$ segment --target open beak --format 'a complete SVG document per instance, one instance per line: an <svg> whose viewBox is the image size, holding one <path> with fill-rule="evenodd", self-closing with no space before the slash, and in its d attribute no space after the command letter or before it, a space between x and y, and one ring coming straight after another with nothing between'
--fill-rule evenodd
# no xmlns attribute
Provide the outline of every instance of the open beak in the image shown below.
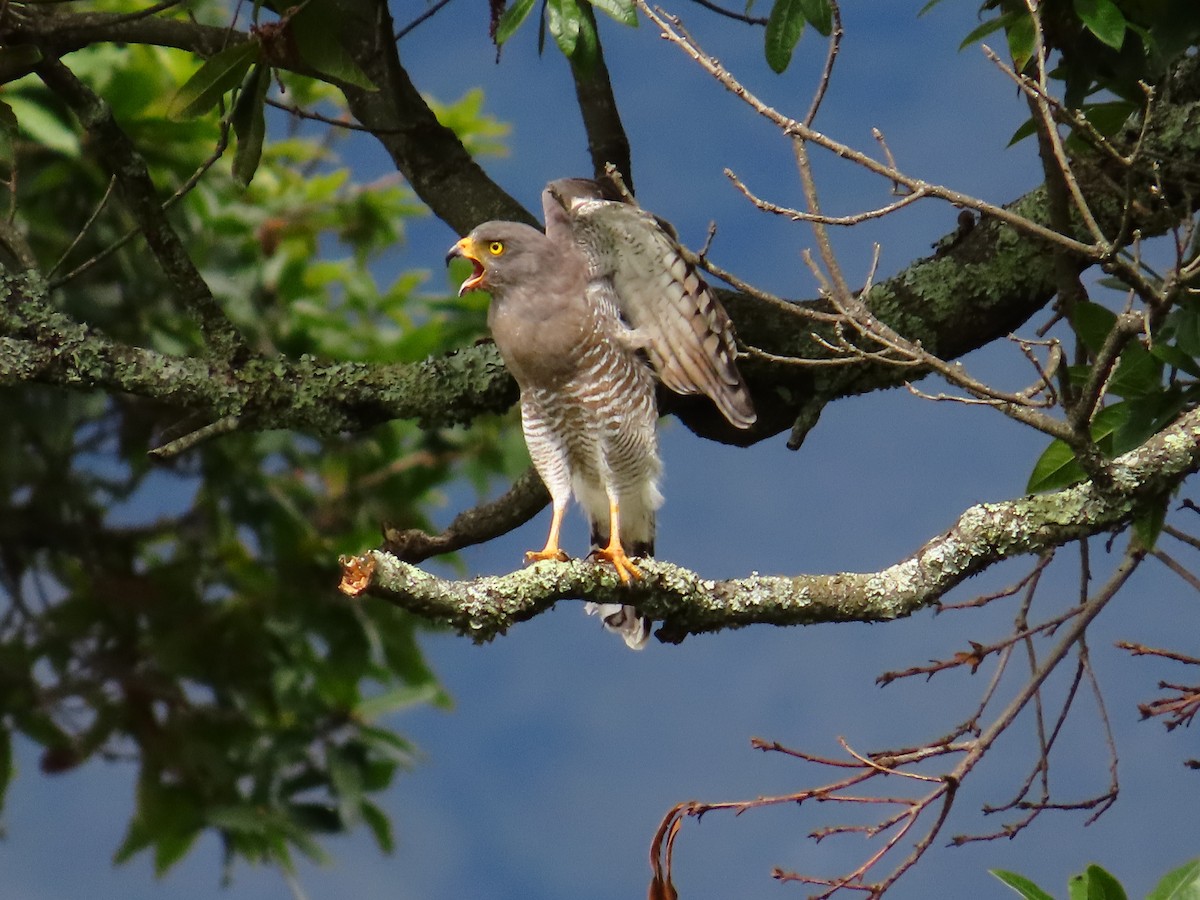
<svg viewBox="0 0 1200 900"><path fill-rule="evenodd" d="M451 247L446 256L447 266L453 258L461 258L469 260L473 266L473 272L462 284L458 293L460 297L469 292L484 287L484 268L480 259L474 243L469 237L464 237Z"/></svg>

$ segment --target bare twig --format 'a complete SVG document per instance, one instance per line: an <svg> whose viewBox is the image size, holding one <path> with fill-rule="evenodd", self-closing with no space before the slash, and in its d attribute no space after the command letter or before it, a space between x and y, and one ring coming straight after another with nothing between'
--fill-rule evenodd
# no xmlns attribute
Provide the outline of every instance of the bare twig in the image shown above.
<svg viewBox="0 0 1200 900"><path fill-rule="evenodd" d="M651 6L646 0L637 0L639 9L659 28L664 38L678 47L728 90L777 127L787 136L819 146L910 191L922 190L929 196L944 200L955 206L969 208L1009 225L1021 232L1064 248L1085 258L1097 259L1105 254L1094 246L1057 232L1006 209L944 186L931 184L907 174L805 125L802 121L784 115L760 99L714 58L705 53L683 27L679 19Z"/></svg>
<svg viewBox="0 0 1200 900"><path fill-rule="evenodd" d="M759 209L772 214L782 216L798 222L806 222L840 226L853 226L872 219L881 218L928 196L927 192L923 190L915 191L886 206L846 216L835 216L821 215L775 204L760 197L751 191L738 176L729 169L725 169L724 173L739 191Z"/></svg>

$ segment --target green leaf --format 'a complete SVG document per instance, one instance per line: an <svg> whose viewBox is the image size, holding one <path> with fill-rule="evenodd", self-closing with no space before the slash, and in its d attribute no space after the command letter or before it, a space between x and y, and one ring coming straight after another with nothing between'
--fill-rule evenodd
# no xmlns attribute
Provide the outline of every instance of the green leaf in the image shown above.
<svg viewBox="0 0 1200 900"><path fill-rule="evenodd" d="M291 824L306 832L313 832L321 834L339 834L345 831L344 824L336 811L327 804L313 803L296 803L288 806L288 818Z"/></svg>
<svg viewBox="0 0 1200 900"><path fill-rule="evenodd" d="M255 66L238 98L231 117L231 123L237 138L237 144L232 165L232 175L244 186L249 185L261 160L266 129L265 118L265 101L270 82L270 68L265 64L261 63Z"/></svg>
<svg viewBox="0 0 1200 900"><path fill-rule="evenodd" d="M200 68L179 88L168 106L168 117L177 120L194 118L202 115L215 106L224 95L239 85L250 68L260 57L261 47L257 41L247 41L227 48L205 61Z"/></svg>
<svg viewBox="0 0 1200 900"><path fill-rule="evenodd" d="M1019 126L1010 138L1007 146L1011 147L1028 137L1034 135L1037 131L1038 127L1036 121L1032 118L1028 118Z"/></svg>
<svg viewBox="0 0 1200 900"><path fill-rule="evenodd" d="M1107 308L1092 302L1077 303L1071 315L1071 323L1077 335L1088 350L1094 354L1098 354L1117 319L1117 315Z"/></svg>
<svg viewBox="0 0 1200 900"><path fill-rule="evenodd" d="M349 827L358 821L364 799L363 778L363 769L360 761L342 748L331 747L327 755L327 759L331 781L337 799L339 815L344 826Z"/></svg>
<svg viewBox="0 0 1200 900"><path fill-rule="evenodd" d="M1073 0L1073 8L1088 30L1103 43L1116 50L1121 48L1125 38L1127 24L1124 15L1112 0Z"/></svg>
<svg viewBox="0 0 1200 900"><path fill-rule="evenodd" d="M638 22L635 0L588 0L593 7L603 12L620 23L637 28Z"/></svg>
<svg viewBox="0 0 1200 900"><path fill-rule="evenodd" d="M77 133L55 114L41 105L21 96L13 95L6 97L7 103L14 114L20 130L41 146L72 158L77 158L80 154L80 145Z"/></svg>
<svg viewBox="0 0 1200 900"><path fill-rule="evenodd" d="M832 28L832 10L829 0L801 0L806 20L811 24L818 33L825 37L831 36Z"/></svg>
<svg viewBox="0 0 1200 900"><path fill-rule="evenodd" d="M358 703L354 710L355 715L364 721L372 721L383 715L419 704L437 703L443 694L442 689L435 683L430 682L414 686L404 685Z"/></svg>
<svg viewBox="0 0 1200 900"><path fill-rule="evenodd" d="M1016 71L1021 72L1026 66L1034 54L1036 48L1035 41L1036 33L1032 16L1026 12L1022 11L1016 14L1006 29L1006 38Z"/></svg>
<svg viewBox="0 0 1200 900"><path fill-rule="evenodd" d="M1105 407L1094 416L1090 430L1094 442L1101 443L1113 435L1129 421L1133 405L1128 402L1119 402Z"/></svg>
<svg viewBox="0 0 1200 900"><path fill-rule="evenodd" d="M1169 498L1164 498L1149 504L1135 515L1132 521L1134 533L1141 547L1148 551L1153 551L1164 524Z"/></svg>
<svg viewBox="0 0 1200 900"><path fill-rule="evenodd" d="M494 39L497 45L502 45L507 41L528 16L537 0L518 0L515 4L507 8L501 16L497 25Z"/></svg>
<svg viewBox="0 0 1200 900"><path fill-rule="evenodd" d="M1175 387L1169 390L1122 404L1130 408L1130 414L1125 422L1113 433L1111 444L1107 450L1115 456L1129 451L1139 446L1173 420L1189 401L1184 392Z"/></svg>
<svg viewBox="0 0 1200 900"><path fill-rule="evenodd" d="M1076 459L1073 450L1061 440L1054 439L1036 462L1026 488L1027 493L1035 493L1063 488L1084 480L1086 475ZM1105 407L1095 416L1091 428L1092 439L1099 445L1109 438L1129 420L1131 413L1131 405L1125 401Z"/></svg>
<svg viewBox="0 0 1200 900"><path fill-rule="evenodd" d="M1027 900L1053 900L1052 896L1047 893L1026 877L1006 870L993 869L988 871Z"/></svg>
<svg viewBox="0 0 1200 900"><path fill-rule="evenodd" d="M200 834L203 823L197 810L197 797L180 787L157 782L158 774L143 772L138 782L136 811L126 836L114 857L114 863L122 863L144 848L153 847L155 872L160 877L185 855Z"/></svg>
<svg viewBox="0 0 1200 900"><path fill-rule="evenodd" d="M364 746L368 748L375 754L388 759L400 765L411 766L417 754L411 742L386 728L363 725L358 730L358 735Z"/></svg>
<svg viewBox="0 0 1200 900"><path fill-rule="evenodd" d="M371 830L381 851L386 854L392 853L395 847L395 843L390 819L379 807L370 802L364 802L361 809L364 821Z"/></svg>
<svg viewBox="0 0 1200 900"><path fill-rule="evenodd" d="M562 52L568 59L574 56L578 42L583 15L575 0L548 0L546 7L547 17L546 22L551 35Z"/></svg>
<svg viewBox="0 0 1200 900"><path fill-rule="evenodd" d="M1194 357L1182 351L1178 346L1171 344L1156 343L1151 346L1150 351L1153 355L1168 366L1186 373L1194 377L1200 378L1200 365Z"/></svg>
<svg viewBox="0 0 1200 900"><path fill-rule="evenodd" d="M1200 858L1197 858L1172 871L1165 876L1147 896L1146 900L1200 900Z"/></svg>
<svg viewBox="0 0 1200 900"><path fill-rule="evenodd" d="M795 48L803 32L806 20L805 5L801 0L775 0L768 18L765 30L765 56L770 67L777 73L783 73L790 63Z"/></svg>
<svg viewBox="0 0 1200 900"><path fill-rule="evenodd" d="M205 817L208 824L219 829L240 833L262 835L270 831L272 826L269 815L268 817L259 806L247 804L217 807L206 810Z"/></svg>
<svg viewBox="0 0 1200 900"><path fill-rule="evenodd" d="M1126 398L1138 398L1160 393L1162 389L1162 362L1140 343L1132 341L1123 350L1116 370L1109 383L1108 389L1110 393Z"/></svg>
<svg viewBox="0 0 1200 900"><path fill-rule="evenodd" d="M1172 311L1168 319L1168 323L1172 330L1175 343L1183 352L1193 357L1200 357L1200 308L1190 303L1181 306Z"/></svg>
<svg viewBox="0 0 1200 900"><path fill-rule="evenodd" d="M1088 894L1089 900L1128 900L1126 893L1117 879L1110 873L1098 865L1093 864L1088 866L1086 872L1088 879Z"/></svg>
<svg viewBox="0 0 1200 900"><path fill-rule="evenodd" d="M301 10L290 19L290 30L295 39L296 47L301 58L319 72L333 79L370 91L378 90L343 45L342 26L343 18L338 4L329 0L308 0Z"/></svg>
<svg viewBox="0 0 1200 900"><path fill-rule="evenodd" d="M1086 119L1101 135L1111 136L1117 133L1137 110L1136 106L1127 100L1088 104L1081 110Z"/></svg>
<svg viewBox="0 0 1200 900"><path fill-rule="evenodd" d="M169 869L186 855L200 834L199 828L183 831L170 831L159 834L155 844L154 863L156 876L160 877L166 874Z"/></svg>
<svg viewBox="0 0 1200 900"><path fill-rule="evenodd" d="M1084 480L1085 474L1076 460L1074 452L1064 441L1054 439L1036 462L1026 487L1027 493L1037 493L1066 487Z"/></svg>
<svg viewBox="0 0 1200 900"><path fill-rule="evenodd" d="M579 19L579 30L574 51L570 58L572 64L584 73L590 74L594 69L596 62L599 57L599 41L594 20L590 15L581 15Z"/></svg>
<svg viewBox="0 0 1200 900"><path fill-rule="evenodd" d="M978 26L967 34L960 43L958 48L960 51L998 30L1007 26L1015 14L1009 13L987 21Z"/></svg>

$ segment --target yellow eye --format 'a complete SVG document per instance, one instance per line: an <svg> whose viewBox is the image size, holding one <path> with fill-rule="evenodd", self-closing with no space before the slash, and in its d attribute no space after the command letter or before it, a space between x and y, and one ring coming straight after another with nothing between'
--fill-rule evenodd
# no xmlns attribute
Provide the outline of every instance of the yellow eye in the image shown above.
<svg viewBox="0 0 1200 900"><path fill-rule="evenodd" d="M488 251L491 255L496 256L502 255L505 249L504 243L500 241L492 241L488 246Z"/></svg>

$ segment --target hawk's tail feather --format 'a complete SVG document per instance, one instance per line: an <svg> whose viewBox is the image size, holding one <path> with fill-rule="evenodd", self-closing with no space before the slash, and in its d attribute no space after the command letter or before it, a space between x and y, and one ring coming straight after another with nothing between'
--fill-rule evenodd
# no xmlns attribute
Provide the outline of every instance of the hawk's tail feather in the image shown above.
<svg viewBox="0 0 1200 900"><path fill-rule="evenodd" d="M619 634L630 649L637 650L643 649L651 637L652 619L641 616L635 607L628 605L587 602L583 611L588 615L596 615L600 617L605 630ZM654 541L652 537L647 540L631 541L626 548L628 555L635 558L654 557ZM606 539L605 535L596 529L594 522L590 540L593 549L604 546Z"/></svg>
<svg viewBox="0 0 1200 900"><path fill-rule="evenodd" d="M619 634L631 650L642 650L650 638L651 619L640 616L634 606L615 604L600 604L588 601L585 605L585 612L589 615L598 615L601 619L605 629Z"/></svg>

